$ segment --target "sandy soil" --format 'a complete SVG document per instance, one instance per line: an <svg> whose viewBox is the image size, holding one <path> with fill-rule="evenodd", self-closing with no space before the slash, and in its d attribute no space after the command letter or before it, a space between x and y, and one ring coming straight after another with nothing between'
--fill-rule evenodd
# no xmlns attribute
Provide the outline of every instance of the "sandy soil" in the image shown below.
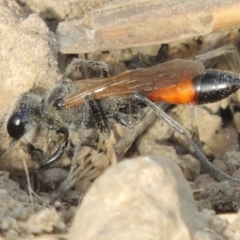
<svg viewBox="0 0 240 240"><path fill-rule="evenodd" d="M32 146L22 139L13 143L6 131L6 123L20 95L24 92L36 93L42 98L60 81L67 66L74 56L83 59L84 55L73 52L62 54L58 52L57 43L58 36L56 30L59 22L83 16L90 9L95 8L108 1L91 1L87 4L82 1L62 4L51 1L40 3L36 1L21 1L22 4L10 1L0 1L1 70L0 79L1 105L0 186L0 236L4 239L80 239L119 239L240 239L239 212L239 199L240 191L239 184L222 179L218 181L212 177L208 170L202 167L198 158L185 139L151 111L147 109L140 110L138 118L130 129L111 122L111 137L107 140L92 131L87 132L88 146L81 146L78 150L79 133L70 130L70 143L62 158L50 168L39 173L39 188L37 192L32 191L34 179L33 172L38 163L52 155L63 141L63 136L47 129L43 124L37 135L32 138ZM193 107L180 105L176 106L160 105L169 115L184 127L195 141L200 143L202 150L212 163L224 172L239 179L239 92L230 98L217 103ZM119 50L90 53L85 55L89 60L106 62L109 66L109 72L111 76L131 69L144 68L177 58L193 58L198 54L230 43L239 48L240 34L238 30L233 30L166 44ZM208 66L235 71L240 71L222 57L204 63ZM76 70L72 78L84 77L85 72ZM88 75L100 75L94 69L90 69ZM193 130L196 125L199 130L199 139Z"/></svg>

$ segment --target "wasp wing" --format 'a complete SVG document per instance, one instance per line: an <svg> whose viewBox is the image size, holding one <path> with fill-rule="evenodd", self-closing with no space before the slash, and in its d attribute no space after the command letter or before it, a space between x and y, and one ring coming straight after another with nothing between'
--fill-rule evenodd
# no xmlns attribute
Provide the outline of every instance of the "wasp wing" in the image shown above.
<svg viewBox="0 0 240 240"><path fill-rule="evenodd" d="M93 79L83 80L78 82L79 90L72 94L67 96L63 99L65 107L70 107L83 104L86 96L91 95L95 99L102 99L110 96L114 96L118 95L121 96L128 95L134 93L140 93L145 94L154 90L162 89L171 87L175 86L180 82L193 79L204 74L205 70L204 65L200 62L188 60L178 59L167 62L163 64L156 65L145 69L141 69L131 70L123 73L117 76L101 79Z"/></svg>

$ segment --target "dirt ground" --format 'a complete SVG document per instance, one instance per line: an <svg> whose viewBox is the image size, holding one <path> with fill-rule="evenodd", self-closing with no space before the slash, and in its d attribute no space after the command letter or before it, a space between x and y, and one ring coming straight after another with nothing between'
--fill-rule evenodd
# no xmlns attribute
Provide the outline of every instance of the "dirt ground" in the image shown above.
<svg viewBox="0 0 240 240"><path fill-rule="evenodd" d="M110 121L111 131L109 139L98 135L95 128L84 132L87 142L79 146L79 133L70 129L69 144L60 160L47 169L38 173L38 190L33 192L34 169L41 162L53 154L64 140L62 135L48 129L46 124L42 124L40 129L14 142L9 136L6 127L9 117L18 103L19 96L24 92L30 92L44 99L62 78L66 68L73 58L86 58L90 60L107 62L110 76L117 75L130 69L145 68L177 58L194 59L198 55L229 44L236 46L236 51L204 62L205 67L224 69L240 73L239 65L240 33L238 29L211 34L207 36L177 41L167 44L81 54L74 52L63 54L58 51L58 34L57 27L60 22L80 18L89 10L109 1L92 1L84 5L83 1L69 3L62 7L63 1L59 4L54 1L40 4L36 1L0 1L1 71L0 78L1 104L0 185L0 238L5 239L80 239L115 239L240 239L239 212L240 203L239 199L240 191L239 183L213 177L210 172L201 165L199 159L184 137L175 131L151 110L145 107L139 111L137 119L133 119L132 129ZM189 135L199 146L210 161L222 171L239 179L239 130L240 126L239 111L240 96L237 92L230 98L216 103L199 106L172 105L163 103L159 105L171 117L185 128ZM70 79L99 76L99 72L94 69L76 69Z"/></svg>

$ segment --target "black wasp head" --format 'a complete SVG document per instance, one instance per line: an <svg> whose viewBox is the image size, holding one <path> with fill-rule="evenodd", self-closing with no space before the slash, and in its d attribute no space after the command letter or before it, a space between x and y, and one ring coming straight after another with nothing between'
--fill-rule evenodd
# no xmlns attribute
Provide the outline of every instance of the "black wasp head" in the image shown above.
<svg viewBox="0 0 240 240"><path fill-rule="evenodd" d="M7 123L7 129L8 133L13 139L17 140L21 138L25 133L26 131L26 127L28 123L29 116L27 112L17 112L12 114Z"/></svg>
<svg viewBox="0 0 240 240"><path fill-rule="evenodd" d="M25 136L27 141L31 141L37 130L36 127L37 125L34 119L38 118L38 114L40 106L40 99L37 95L30 93L24 93L26 94L22 94L16 102L13 109L12 113L9 114L9 117L7 123L7 131L10 136L11 137L15 140L17 140L24 136Z"/></svg>

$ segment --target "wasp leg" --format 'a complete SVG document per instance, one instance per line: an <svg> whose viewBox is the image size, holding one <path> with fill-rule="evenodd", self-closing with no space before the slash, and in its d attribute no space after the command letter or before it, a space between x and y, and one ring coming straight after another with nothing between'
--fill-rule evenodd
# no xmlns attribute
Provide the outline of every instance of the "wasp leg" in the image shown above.
<svg viewBox="0 0 240 240"><path fill-rule="evenodd" d="M98 61L93 61L89 60L81 59L74 58L71 62L67 67L65 72L63 76L63 80L64 78L68 78L76 69L77 68L87 67L88 68L99 68L101 71L101 77L107 78L109 75L108 65L104 62Z"/></svg>
<svg viewBox="0 0 240 240"><path fill-rule="evenodd" d="M228 62L230 67L232 71L236 73L240 73L240 58L238 50L236 46L232 44L229 44L222 47L220 47L211 51L209 51L203 54L195 56L194 59L202 62L205 64L206 61L220 56L224 56Z"/></svg>
<svg viewBox="0 0 240 240"><path fill-rule="evenodd" d="M100 101L97 101L93 99L89 94L85 99L84 108L83 106L82 121L81 119L83 130L84 128L87 129L93 128L95 127L99 133L101 135L105 138L108 138L110 135L110 131L107 118L105 115L102 107Z"/></svg>
<svg viewBox="0 0 240 240"><path fill-rule="evenodd" d="M61 129L57 130L57 133L62 133L65 137L64 141L62 142L56 152L51 156L47 159L42 162L35 167L34 172L34 190L37 191L39 187L38 174L41 171L48 168L50 166L55 162L59 160L60 160L64 153L64 151L67 146L69 141L68 138L69 134L67 129L65 128L59 128Z"/></svg>
<svg viewBox="0 0 240 240"><path fill-rule="evenodd" d="M139 109L146 106L140 106L139 101L130 96L130 98L129 99L125 99L118 102L116 107L110 115L112 115L116 122L126 127L131 128L132 128L138 119L139 113Z"/></svg>
<svg viewBox="0 0 240 240"><path fill-rule="evenodd" d="M170 127L182 135L187 141L195 151L196 154L198 158L202 164L209 172L214 178L218 180L223 179L228 180L239 183L240 179L232 177L218 169L215 165L212 164L202 152L199 148L192 140L188 135L186 131L180 124L175 121L170 117L156 105L148 99L145 97L139 94L133 94L133 97L144 103L148 106L152 108L156 114L169 124Z"/></svg>

